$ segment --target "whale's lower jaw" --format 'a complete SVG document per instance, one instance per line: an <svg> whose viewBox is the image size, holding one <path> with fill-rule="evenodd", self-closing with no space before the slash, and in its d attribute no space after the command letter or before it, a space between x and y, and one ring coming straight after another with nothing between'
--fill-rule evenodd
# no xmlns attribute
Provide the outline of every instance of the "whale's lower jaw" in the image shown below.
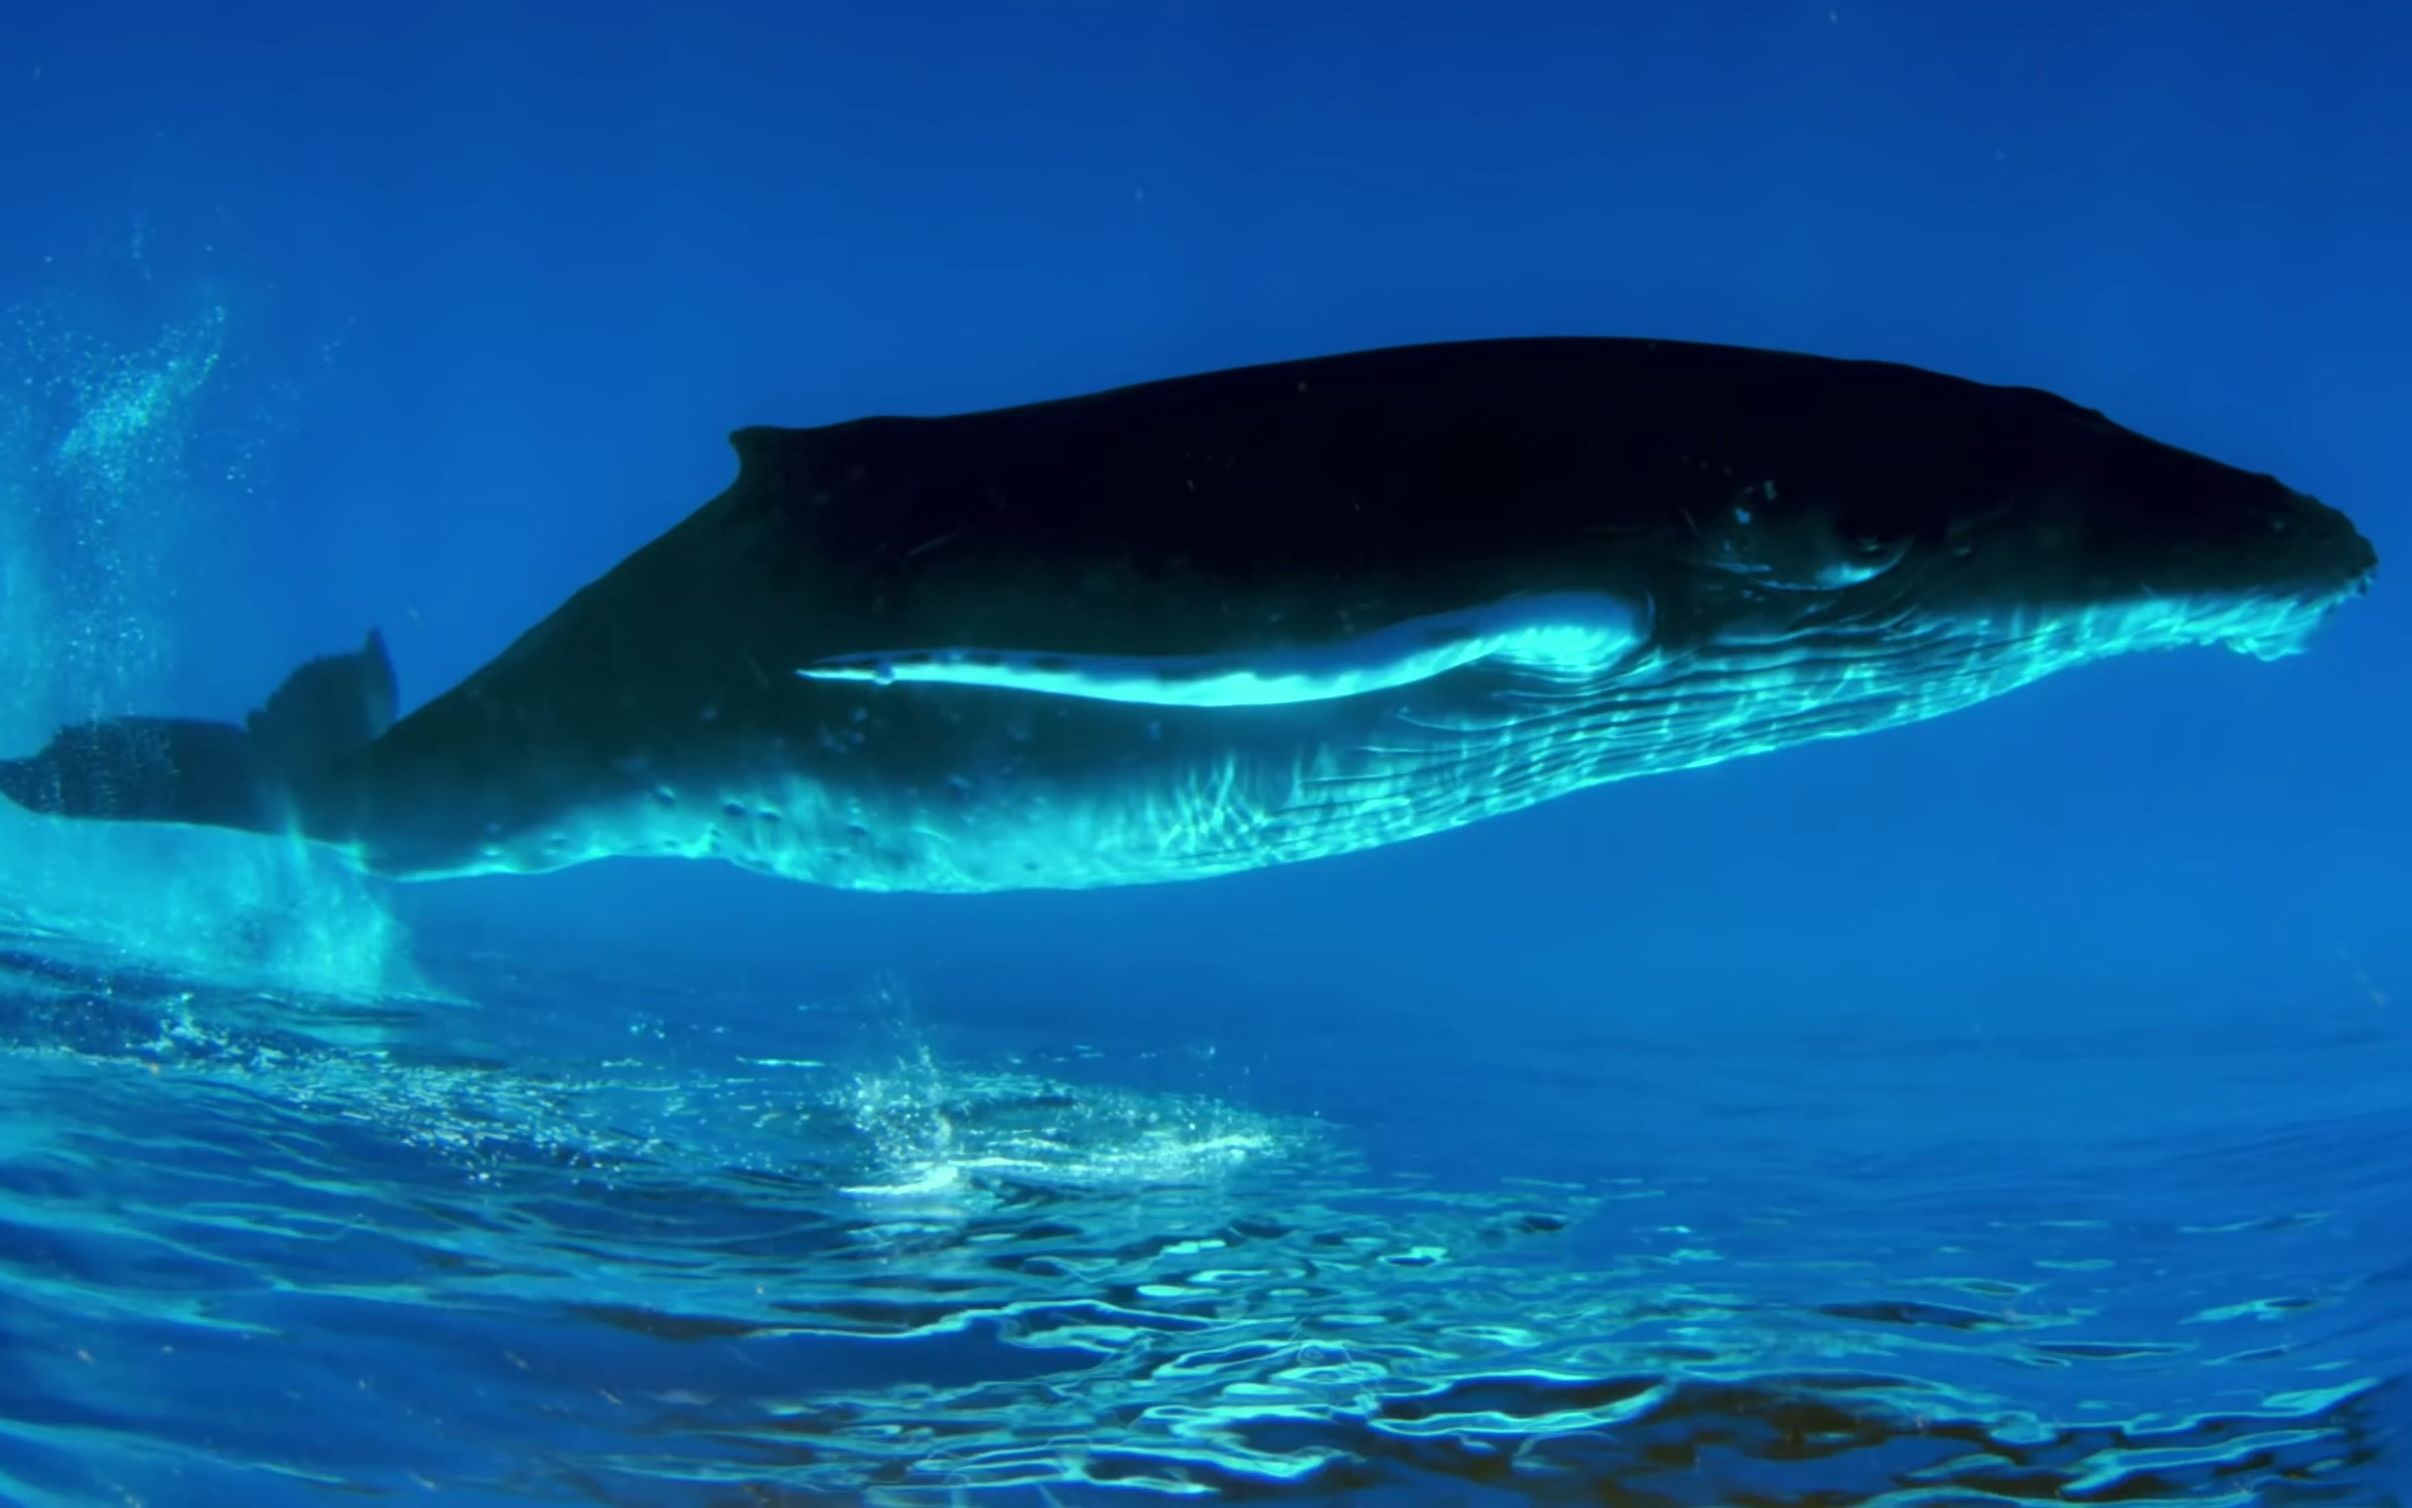
<svg viewBox="0 0 2412 1508"><path fill-rule="evenodd" d="M1276 709L1168 709L1075 702L979 686L856 686L824 690L838 727L872 730L836 748L827 730L650 783L607 808L578 810L551 824L505 824L471 851L406 860L363 846L363 866L413 878L549 870L613 855L718 858L775 876L855 890L949 892L1114 886L1201 878L1388 845L1520 810L1584 788L1922 721L1973 705L2075 664L2135 651L2213 643L2264 656L2293 651L2334 605L2149 601L2072 611L2017 608L1922 622L1913 615L1718 640L1679 651L1651 650L1588 676L1482 664L1399 689ZM928 714L912 737L925 756L910 778L880 748L883 713L916 707ZM926 757L932 719L959 730L938 759ZM1051 713L1035 721L1016 714L1037 702Z"/></svg>

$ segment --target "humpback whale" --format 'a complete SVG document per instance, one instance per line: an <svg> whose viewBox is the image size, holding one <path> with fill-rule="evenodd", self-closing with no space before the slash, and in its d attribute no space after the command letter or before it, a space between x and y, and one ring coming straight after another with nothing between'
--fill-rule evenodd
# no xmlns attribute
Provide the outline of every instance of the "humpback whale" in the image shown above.
<svg viewBox="0 0 2412 1508"><path fill-rule="evenodd" d="M37 813L299 833L384 876L546 871L614 855L716 857L783 877L858 889L956 891L1116 885L1200 877L1400 842L1615 781L1938 717L2084 661L2202 643L2284 656L2374 576L2376 553L2343 515L2273 479L2146 438L2062 397L1880 362L1647 339L1547 336L1397 347L1225 370L984 412L736 431L729 488L575 595L462 683L401 718L383 640L306 665L242 724L136 716L67 728L31 757L0 761L0 792Z"/></svg>

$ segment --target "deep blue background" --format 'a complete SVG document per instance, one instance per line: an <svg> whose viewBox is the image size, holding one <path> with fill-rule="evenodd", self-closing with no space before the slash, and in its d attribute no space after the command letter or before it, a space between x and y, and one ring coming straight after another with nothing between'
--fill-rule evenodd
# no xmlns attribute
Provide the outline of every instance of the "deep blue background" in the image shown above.
<svg viewBox="0 0 2412 1508"><path fill-rule="evenodd" d="M1267 1026L1345 1036L1418 1000L1448 1052L1514 1030L1518 1012L2203 1010L2368 1011L2408 987L2401 856L2412 820L2402 653L2412 327L2402 262L2412 227L2412 12L2395 5L1775 3L1467 6L713 4L137 5L14 5L0 57L0 279L144 341L205 305L224 308L224 362L203 393L173 562L154 583L178 711L239 712L300 658L384 625L413 703L451 684L574 589L724 485L729 428L1000 403L1234 362L1425 338L1528 332L1654 333L1895 358L2060 390L2147 431L2286 478L2352 512L2383 554L2381 585L2299 659L2269 666L2207 651L2096 667L1933 725L1595 793L1388 853L1168 890L950 901L834 895L693 865L635 865L406 891L422 931L518 947L548 936L708 971L909 969L930 1013L1042 1006L1086 1030L1137 1012L1280 1057ZM211 433L245 436L238 467L208 448Z"/></svg>
<svg viewBox="0 0 2412 1508"><path fill-rule="evenodd" d="M320 1501L331 1486L511 1503L609 1475L632 1503L698 1501L686 1472L818 1451L783 1401L883 1378L1002 1376L1069 1408L1181 1354L1178 1342L1090 1359L999 1343L994 1319L906 1344L785 1335L795 1292L918 1309L972 1242L864 1265L853 1242L896 1207L875 1190L933 1169L963 1181L959 1228L1150 1280L1165 1242L1275 1214L1323 1298L1297 1300L1279 1243L1196 1258L1267 1275L1201 1343L1312 1330L1316 1302L1389 1317L1356 1345L1413 1347L1459 1310L1537 1339L1399 1367L1395 1385L1448 1376L1558 1435L1555 1367L1621 1375L1632 1305L1788 1397L1813 1373L1899 1372L1979 1423L1947 1439L1896 1419L1818 1476L1789 1416L1685 1390L1622 1449L1687 1438L1654 1481L1685 1500L1879 1487L2000 1431L2040 1494L2116 1420L2195 1456L2175 1499L2331 1455L2330 1488L2373 1503L2404 1478L2412 958L2406 548L2412 541L2412 6L2022 0L1624 0L1611 4L240 4L0 2L0 753L66 719L137 710L237 716L297 662L383 626L416 704L726 484L729 429L1005 403L1232 363L1431 338L1545 332L1670 335L1885 357L2058 390L2149 433L2279 475L2349 511L2382 553L2379 583L2295 659L2268 665L2209 650L2096 665L1935 723L1607 789L1392 850L1187 886L955 898L852 895L661 861L411 888L353 883L271 841L0 818L0 1490L52 1483L64 1501ZM1612 1201L1527 1251L1329 1280L1333 1230L1407 1246L1460 1193L1468 1218L1580 1191ZM1379 1457L1395 1503L1497 1476L1490 1445L1420 1477L1376 1442L1347 1388L1303 1447ZM1028 1113L1094 1181L1056 1205L983 1164ZM583 1311L592 1297L772 1324L768 1339L646 1335ZM2275 1457L2250 1433L2304 1387L2363 1389ZM1253 1118L1302 1136L1218 1183L1199 1151ZM1886 1309L2013 1293L2033 1334ZM1077 1307L1112 1289L1087 1264L995 1290ZM1016 1429L1009 1385L985 1402L865 1417ZM483 1008L423 1007L392 965L408 953ZM1162 1398L1210 1400L1220 1374L1171 1371ZM1370 1228L1320 1207L1377 1195Z"/></svg>

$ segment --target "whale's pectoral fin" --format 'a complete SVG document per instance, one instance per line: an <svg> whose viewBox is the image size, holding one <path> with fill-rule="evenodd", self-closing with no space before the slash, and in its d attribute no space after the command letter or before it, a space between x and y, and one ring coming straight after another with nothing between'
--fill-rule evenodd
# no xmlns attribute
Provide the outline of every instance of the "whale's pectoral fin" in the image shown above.
<svg viewBox="0 0 2412 1508"><path fill-rule="evenodd" d="M390 728L396 712L396 683L381 635L372 631L361 651L312 660L298 669L244 724L152 717L126 717L61 729L38 754L0 762L0 794L30 811L80 818L216 826L266 832L282 831L290 822L290 792Z"/></svg>
<svg viewBox="0 0 2412 1508"><path fill-rule="evenodd" d="M796 674L812 680L962 685L1147 705L1205 707L1267 706L1334 699L1405 686L1484 661L1504 662L1544 677L1582 679L1606 673L1625 660L1649 635L1649 606L1606 593L1562 592L1514 597L1455 612L1415 617L1325 641L1193 655L1125 656L993 648L934 648L848 653L800 667Z"/></svg>

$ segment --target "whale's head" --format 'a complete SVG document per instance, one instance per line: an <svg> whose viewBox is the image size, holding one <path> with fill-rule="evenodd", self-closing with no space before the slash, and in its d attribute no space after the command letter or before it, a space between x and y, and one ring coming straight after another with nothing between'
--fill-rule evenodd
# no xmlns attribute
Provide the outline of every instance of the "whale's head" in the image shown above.
<svg viewBox="0 0 2412 1508"><path fill-rule="evenodd" d="M1710 637L1844 633L1880 627L1887 642L2026 649L2036 672L2128 650L2210 643L2269 659L2295 652L2340 603L2369 589L2377 555L2344 514L2274 479L2149 439L2075 404L2038 390L1958 384L1945 395L1921 386L1913 403L1852 405L1848 424L1789 424L1763 466L1741 471L1731 495L1687 510L1673 553L1683 562L1674 593Z"/></svg>

